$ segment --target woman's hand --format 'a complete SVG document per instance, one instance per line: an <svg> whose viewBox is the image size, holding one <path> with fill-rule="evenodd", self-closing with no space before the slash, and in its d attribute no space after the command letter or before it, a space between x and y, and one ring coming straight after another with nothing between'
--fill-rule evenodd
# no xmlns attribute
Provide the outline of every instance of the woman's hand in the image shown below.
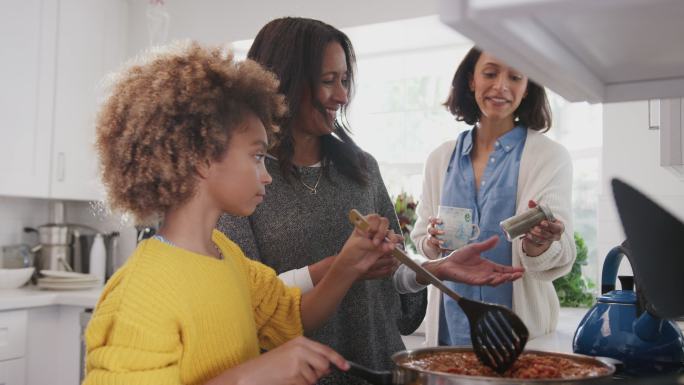
<svg viewBox="0 0 684 385"><path fill-rule="evenodd" d="M390 250L390 252L383 255L358 279L361 280L367 280L383 278L393 275L399 265L399 261L393 257ZM395 233L390 228L387 238L389 238L392 243L399 245L403 245L404 237Z"/></svg>
<svg viewBox="0 0 684 385"><path fill-rule="evenodd" d="M424 263L423 266L440 279L454 281L474 285L488 285L495 286L508 281L513 281L522 277L524 270L522 267L515 267L498 264L483 258L480 254L494 247L498 241L498 237L493 236L483 242L473 243L469 244L453 252L446 257L441 259ZM425 285L428 282L422 282L417 278L418 282Z"/></svg>
<svg viewBox="0 0 684 385"><path fill-rule="evenodd" d="M393 275L399 263L391 254L387 254L380 257L376 261L367 271L358 278L358 280L370 280L383 278L388 277Z"/></svg>
<svg viewBox="0 0 684 385"><path fill-rule="evenodd" d="M263 384L306 385L315 384L319 378L329 373L331 363L345 372L350 366L343 357L329 347L303 337L298 337L256 358L228 370L218 377L209 381L206 385L233 384L239 385L246 384L254 385Z"/></svg>
<svg viewBox="0 0 684 385"><path fill-rule="evenodd" d="M388 253L393 249L400 238L389 229L389 220L376 214L371 214L364 217L369 226L365 232L356 227L335 259L334 264L348 271L356 273L356 278L360 277L367 272L378 260L382 256Z"/></svg>
<svg viewBox="0 0 684 385"><path fill-rule="evenodd" d="M442 224L442 220L439 218L430 216L428 219L428 223L427 230L428 236L423 245L428 247L424 247L424 251L429 254L427 257L434 258L440 255L443 249L442 247L443 241L438 238L445 232L437 228L437 225Z"/></svg>
<svg viewBox="0 0 684 385"><path fill-rule="evenodd" d="M523 250L528 256L535 257L544 253L550 246L553 241L559 241L565 229L564 223L560 220L557 219L552 222L544 219L540 224L534 227L522 237L522 246ZM533 208L537 206L536 202L531 199L528 203L528 208Z"/></svg>
<svg viewBox="0 0 684 385"><path fill-rule="evenodd" d="M357 280L366 280L377 279L391 276L399 265L399 263L389 252L381 256L369 267ZM327 257L316 263L309 265L309 271L312 282L315 286L322 279L333 264L337 257L336 255ZM403 236L394 233L393 230L389 230L387 237L394 243L402 245L404 240Z"/></svg>

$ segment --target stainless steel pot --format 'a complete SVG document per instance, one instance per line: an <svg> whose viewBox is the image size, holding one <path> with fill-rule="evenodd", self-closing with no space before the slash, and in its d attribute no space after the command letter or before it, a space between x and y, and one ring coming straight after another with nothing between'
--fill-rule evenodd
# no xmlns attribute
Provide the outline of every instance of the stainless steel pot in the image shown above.
<svg viewBox="0 0 684 385"><path fill-rule="evenodd" d="M352 367L347 374L362 378L373 384L380 385L388 384L393 385L481 385L485 384L508 385L533 384L546 384L563 385L580 384L584 385L591 384L599 384L610 382L612 376L616 369L615 365L609 361L581 355L525 350L525 352L566 358L576 361L588 363L606 368L606 375L572 379L529 379L484 377L461 375L417 369L409 365L410 361L431 353L444 352L460 353L465 352L472 352L472 348L456 347L433 347L399 352L392 355L392 360L396 366L391 372L372 371L357 364L351 363Z"/></svg>
<svg viewBox="0 0 684 385"><path fill-rule="evenodd" d="M79 272L88 272L87 267L87 263L93 238L98 231L91 227L85 225L77 224L59 223L61 224L47 224L39 226L35 228L28 227L24 228L25 232L37 233L39 244L35 249L40 250L39 258L36 261L36 266L38 270L69 270L74 269Z"/></svg>
<svg viewBox="0 0 684 385"><path fill-rule="evenodd" d="M24 232L34 232L38 234L39 244L37 248L40 252L39 257L36 261L36 266L38 270L46 269L49 270L68 270L64 267L68 264L68 260L71 250L71 236L68 225L63 224L48 224L33 228L24 228Z"/></svg>

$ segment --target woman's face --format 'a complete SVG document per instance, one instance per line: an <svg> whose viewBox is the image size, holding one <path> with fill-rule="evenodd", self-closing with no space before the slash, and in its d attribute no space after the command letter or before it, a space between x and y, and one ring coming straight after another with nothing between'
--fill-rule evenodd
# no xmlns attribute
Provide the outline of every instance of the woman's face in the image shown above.
<svg viewBox="0 0 684 385"><path fill-rule="evenodd" d="M315 95L312 96L307 86L303 93L299 111L293 122L293 129L301 130L310 135L321 136L333 132L337 112L340 108L348 103L348 71L345 52L340 44L336 42L332 42L325 47L322 60L321 77L318 84L315 88Z"/></svg>
<svg viewBox="0 0 684 385"><path fill-rule="evenodd" d="M475 65L474 72L469 85L474 94L476 102L482 114L480 120L489 119L495 121L509 119L513 120L513 114L527 93L528 78L526 76L487 53L483 51Z"/></svg>

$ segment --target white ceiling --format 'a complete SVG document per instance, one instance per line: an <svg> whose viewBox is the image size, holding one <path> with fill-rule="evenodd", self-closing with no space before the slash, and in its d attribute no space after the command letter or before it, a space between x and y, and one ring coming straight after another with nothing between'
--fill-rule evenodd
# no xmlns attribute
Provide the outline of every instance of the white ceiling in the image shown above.
<svg viewBox="0 0 684 385"><path fill-rule="evenodd" d="M684 0L441 0L440 5L440 18L483 48L493 53L544 85L571 101L609 102L680 97L684 97Z"/></svg>
<svg viewBox="0 0 684 385"><path fill-rule="evenodd" d="M274 18L286 16L299 16L319 19L340 28L379 23L396 20L407 19L438 14L437 0L348 0L342 1L304 0L165 0L163 8L169 14L168 40L189 38L210 44L220 44L233 41L253 38L261 27ZM128 0L129 6L128 35L128 52L132 55L149 46L147 12L150 7L149 0ZM354 40L355 45L362 44Z"/></svg>
<svg viewBox="0 0 684 385"><path fill-rule="evenodd" d="M349 37L353 44L356 55L366 57L401 51L408 51L448 46L472 45L472 42L441 22L436 15L357 26L345 28L341 28ZM233 42L233 49L237 55L246 55L254 39L247 39Z"/></svg>

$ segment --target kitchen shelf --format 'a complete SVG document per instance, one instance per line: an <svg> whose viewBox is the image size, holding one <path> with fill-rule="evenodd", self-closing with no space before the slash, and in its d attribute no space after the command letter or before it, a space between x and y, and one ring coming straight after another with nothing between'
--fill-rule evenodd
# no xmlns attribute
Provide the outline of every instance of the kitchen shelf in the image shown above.
<svg viewBox="0 0 684 385"><path fill-rule="evenodd" d="M440 0L440 19L447 24L480 46L570 101L586 101L595 103L684 97L684 1L680 0Z"/></svg>

